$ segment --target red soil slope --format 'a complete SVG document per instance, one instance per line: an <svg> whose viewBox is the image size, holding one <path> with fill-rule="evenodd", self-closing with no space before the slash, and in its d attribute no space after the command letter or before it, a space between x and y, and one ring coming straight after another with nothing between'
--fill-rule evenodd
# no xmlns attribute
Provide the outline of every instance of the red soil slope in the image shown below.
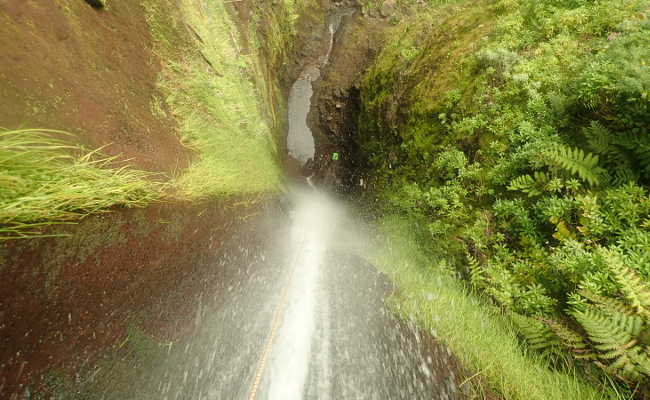
<svg viewBox="0 0 650 400"><path fill-rule="evenodd" d="M121 210L87 218L80 224L57 229L57 233L69 233L70 237L48 238L0 243L0 399L19 398L25 386L38 389L42 373L55 369L73 371L81 364L95 360L105 350L123 343L127 328L135 319L155 336L170 340L191 325L196 298L210 282L222 278L216 262L223 253L222 245L235 228L240 231L254 225L265 201L250 199L239 205L233 200L219 202L158 204L144 209Z"/></svg>
<svg viewBox="0 0 650 400"><path fill-rule="evenodd" d="M24 128L41 128L60 129L79 134L79 141L93 148L111 144L104 151L109 154L122 154L132 165L145 170L169 172L188 166L188 152L180 143L175 132L175 121L152 105L161 97L156 87L157 76L161 66L160 61L152 52L152 40L140 1L110 1L108 9L98 10L91 7L83 0L2 0L0 4L0 116L0 127L9 129Z"/></svg>

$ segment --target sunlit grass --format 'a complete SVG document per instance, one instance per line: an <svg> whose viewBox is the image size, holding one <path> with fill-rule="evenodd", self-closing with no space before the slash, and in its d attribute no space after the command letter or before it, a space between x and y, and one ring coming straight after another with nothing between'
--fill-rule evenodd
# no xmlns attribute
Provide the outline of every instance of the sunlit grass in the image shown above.
<svg viewBox="0 0 650 400"><path fill-rule="evenodd" d="M514 327L499 311L468 292L459 281L436 270L431 261L419 247L408 224L398 218L386 218L383 225L385 238L378 252L369 251L369 259L396 283L398 290L391 300L395 310L405 318L413 319L449 346L467 368L478 376L495 391L506 399L524 400L609 399L624 399L614 389L596 388L588 384L573 371L561 372L550 370L545 360L534 354L527 353L518 343Z"/></svg>
<svg viewBox="0 0 650 400"><path fill-rule="evenodd" d="M79 145L71 144L72 135L64 132L48 130L25 129L0 131L0 240L22 237L41 236L43 226L74 220L116 205L127 207L143 206L159 198L161 194L161 184L151 181L151 173L131 169L126 166L118 167L110 166L116 158L102 156L99 150L89 151Z"/></svg>
<svg viewBox="0 0 650 400"><path fill-rule="evenodd" d="M261 111L259 102L262 97L256 90L252 82L255 71L253 65L255 54L245 54L239 44L239 33L222 2L202 2L201 7L188 0L180 1L184 23L191 27L194 45L181 51L171 44L175 41L166 39L164 7L151 3L147 7L151 27L157 40L157 52L166 60L159 84L166 96L166 101L179 123L181 140L198 154L190 167L174 181L182 195L192 198L226 194L263 192L275 190L279 181L280 171L276 147L271 130Z"/></svg>

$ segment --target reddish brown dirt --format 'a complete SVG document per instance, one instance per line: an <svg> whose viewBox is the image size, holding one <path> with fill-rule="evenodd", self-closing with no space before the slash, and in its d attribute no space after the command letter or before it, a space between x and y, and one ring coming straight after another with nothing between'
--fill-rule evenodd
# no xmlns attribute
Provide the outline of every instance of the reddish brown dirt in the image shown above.
<svg viewBox="0 0 650 400"><path fill-rule="evenodd" d="M58 228L58 232L69 233L71 237L38 239L3 243L0 247L0 392L0 398L11 398L21 392L23 385L38 386L41 373L54 368L73 370L80 363L96 359L103 350L118 345L124 340L127 326L134 318L150 332L161 338L172 339L190 328L197 295L210 281L221 277L214 267L222 249L222 242L229 237L234 225L253 224L261 201L237 205L236 199L230 201L193 204L185 203L161 204L144 209L124 210L87 218L80 224Z"/></svg>
<svg viewBox="0 0 650 400"><path fill-rule="evenodd" d="M153 98L163 99L156 87L157 76L161 67L160 60L152 53L152 42L144 10L138 1L110 1L108 9L98 10L91 7L83 0L0 0L0 78L0 127L9 129L24 128L44 128L65 130L78 134L80 142L92 148L108 145L104 152L111 155L121 154L132 165L145 170L172 172L188 165L189 151L181 145L175 132L175 123L172 118L152 110Z"/></svg>

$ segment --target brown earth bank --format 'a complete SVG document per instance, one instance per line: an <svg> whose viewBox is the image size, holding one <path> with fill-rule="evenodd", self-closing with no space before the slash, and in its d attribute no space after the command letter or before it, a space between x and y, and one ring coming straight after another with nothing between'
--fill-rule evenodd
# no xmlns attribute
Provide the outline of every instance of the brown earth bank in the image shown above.
<svg viewBox="0 0 650 400"><path fill-rule="evenodd" d="M363 162L355 139L357 127L357 118L359 111L359 91L357 83L363 73L373 62L382 46L388 23L388 14L381 15L374 12L370 15L357 12L342 25L337 35L330 62L322 71L321 78L313 83L314 92L308 123L313 133L316 146L316 157L315 161L316 177L322 184L339 191L349 192L357 189L363 176ZM339 154L339 160L333 160L331 155L335 152Z"/></svg>
<svg viewBox="0 0 650 400"><path fill-rule="evenodd" d="M0 248L0 398L16 398L26 385L38 386L42 374L51 369L66 369L73 372L77 366L93 361L106 349L116 346L125 339L127 327L135 320L150 333L161 339L171 340L184 332L190 324L198 294L221 277L216 261L222 254L222 244L236 229L241 230L256 224L256 216L273 203L264 198L227 199L219 202L160 204L143 209L121 210L88 218L79 224L61 227L55 231L71 235L63 238L46 238L4 243Z"/></svg>
<svg viewBox="0 0 650 400"><path fill-rule="evenodd" d="M102 152L111 155L120 155L132 165L141 169L171 173L188 165L190 153L180 142L176 133L176 123L164 110L164 100L155 85L162 64L152 50L153 44L146 18L146 13L140 1L110 1L106 9L95 9L83 0L5 0L0 2L0 88L0 127L8 129L29 128L59 129L77 134L79 142L93 148L107 146Z"/></svg>

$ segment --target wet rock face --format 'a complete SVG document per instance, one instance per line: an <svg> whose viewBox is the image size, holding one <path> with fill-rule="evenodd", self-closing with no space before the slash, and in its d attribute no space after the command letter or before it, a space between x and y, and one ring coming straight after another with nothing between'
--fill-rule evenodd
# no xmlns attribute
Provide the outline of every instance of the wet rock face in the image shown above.
<svg viewBox="0 0 650 400"><path fill-rule="evenodd" d="M329 88L324 85L320 89L325 89L312 110L312 113L317 113L320 133L321 147L315 164L320 179L323 184L336 189L346 191L353 187L363 163L359 157L358 150L355 140L356 124L356 117L359 111L359 92L355 87L345 88Z"/></svg>
<svg viewBox="0 0 650 400"><path fill-rule="evenodd" d="M321 78L314 83L314 92L308 123L313 132L316 144L316 156L314 162L317 182L335 191L350 193L363 188L364 159L361 155L356 141L357 121L360 104L360 93L356 83L366 68L372 63L380 48L386 23L382 20L365 18L358 12L346 20L337 35L329 62L322 72ZM335 152L339 157L333 157Z"/></svg>

